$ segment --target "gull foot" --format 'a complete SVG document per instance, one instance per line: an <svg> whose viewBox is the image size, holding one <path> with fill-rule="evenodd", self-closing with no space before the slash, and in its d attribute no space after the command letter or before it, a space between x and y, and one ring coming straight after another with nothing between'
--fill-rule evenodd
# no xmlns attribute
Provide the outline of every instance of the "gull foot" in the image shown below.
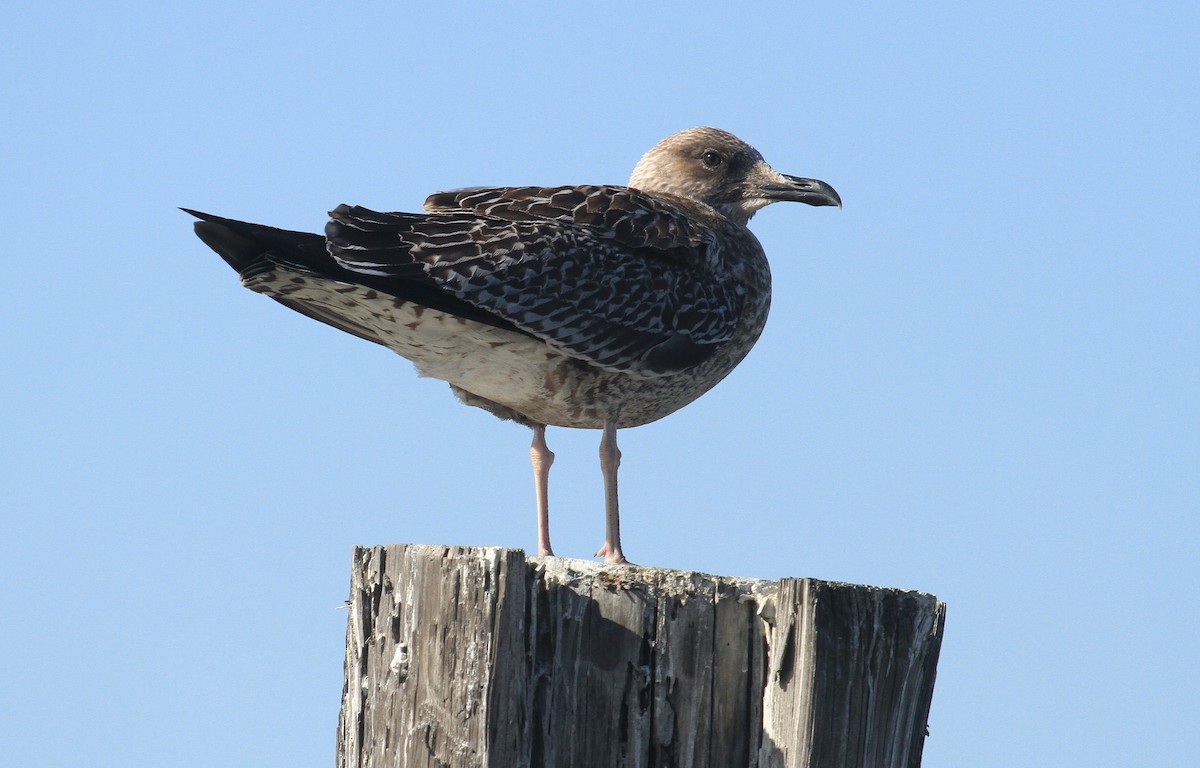
<svg viewBox="0 0 1200 768"><path fill-rule="evenodd" d="M603 557L605 563L611 564L636 565L627 560L619 548L615 548L606 543L595 553L594 557Z"/></svg>

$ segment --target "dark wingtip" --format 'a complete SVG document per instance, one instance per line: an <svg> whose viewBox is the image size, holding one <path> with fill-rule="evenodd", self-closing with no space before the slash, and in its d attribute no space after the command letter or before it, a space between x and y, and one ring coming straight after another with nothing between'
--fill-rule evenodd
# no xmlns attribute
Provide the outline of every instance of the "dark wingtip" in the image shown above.
<svg viewBox="0 0 1200 768"><path fill-rule="evenodd" d="M205 220L194 222L194 231L201 240L220 256L234 269L240 273L251 264L255 262L262 252L262 247L248 239L237 234L228 227L222 224ZM187 211L196 216L195 212ZM205 216L200 214L201 219Z"/></svg>

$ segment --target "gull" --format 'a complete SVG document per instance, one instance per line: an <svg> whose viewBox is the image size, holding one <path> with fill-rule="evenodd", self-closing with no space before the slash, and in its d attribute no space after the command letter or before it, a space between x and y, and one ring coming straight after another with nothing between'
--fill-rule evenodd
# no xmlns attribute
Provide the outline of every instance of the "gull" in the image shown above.
<svg viewBox="0 0 1200 768"><path fill-rule="evenodd" d="M667 136L640 158L627 185L480 187L435 193L426 199L423 213L383 213L343 204L332 210L323 235L283 230L183 209L197 218L195 233L237 271L244 286L307 316L391 349L414 363L419 374L444 380L462 402L531 428L539 556L550 556L548 483L554 457L545 440L546 426L602 429L599 455L605 494L605 542L596 555L608 563L627 563L620 539L617 430L653 422L692 402L719 382L745 357L764 329L771 298L770 270L763 249L746 225L757 210L780 200L841 207L839 195L827 182L775 172L753 147L722 129L697 127Z"/></svg>

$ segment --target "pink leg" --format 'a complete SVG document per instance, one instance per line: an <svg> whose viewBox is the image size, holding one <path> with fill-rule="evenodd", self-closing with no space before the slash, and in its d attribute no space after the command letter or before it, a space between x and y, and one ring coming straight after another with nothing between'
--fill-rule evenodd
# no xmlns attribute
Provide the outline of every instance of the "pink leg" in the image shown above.
<svg viewBox="0 0 1200 768"><path fill-rule="evenodd" d="M615 420L608 420L605 424L600 449L600 459L605 488L606 539L602 548L596 553L597 557L603 556L606 563L624 564L628 563L621 549L617 483L617 473L620 462L621 454L617 446L616 435L617 430Z"/></svg>
<svg viewBox="0 0 1200 768"><path fill-rule="evenodd" d="M545 425L537 425L533 427L534 434L530 454L534 476L537 513L538 556L553 556L548 529L548 484L549 472L555 456L549 449L545 440Z"/></svg>

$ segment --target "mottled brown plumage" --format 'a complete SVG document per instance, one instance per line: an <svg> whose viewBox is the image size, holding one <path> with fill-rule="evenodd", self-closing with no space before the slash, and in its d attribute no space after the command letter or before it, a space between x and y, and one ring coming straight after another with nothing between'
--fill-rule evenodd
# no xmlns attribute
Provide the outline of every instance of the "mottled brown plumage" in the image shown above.
<svg viewBox="0 0 1200 768"><path fill-rule="evenodd" d="M778 174L748 145L718 128L695 128L665 138L639 161L628 187L606 186L474 188L434 194L425 201L426 213L381 213L342 204L331 212L324 236L278 230L198 213L197 234L238 271L245 285L311 317L390 348L414 362L421 374L446 380L462 401L532 427L540 554L549 554L547 485L551 454L544 441L545 425L604 429L600 458L606 481L607 536L600 553L610 562L626 562L620 546L616 486L616 429L656 421L694 400L726 376L751 348L764 327L770 302L770 272L761 246L745 226L756 210L779 199L840 206L836 191L822 182Z"/></svg>

